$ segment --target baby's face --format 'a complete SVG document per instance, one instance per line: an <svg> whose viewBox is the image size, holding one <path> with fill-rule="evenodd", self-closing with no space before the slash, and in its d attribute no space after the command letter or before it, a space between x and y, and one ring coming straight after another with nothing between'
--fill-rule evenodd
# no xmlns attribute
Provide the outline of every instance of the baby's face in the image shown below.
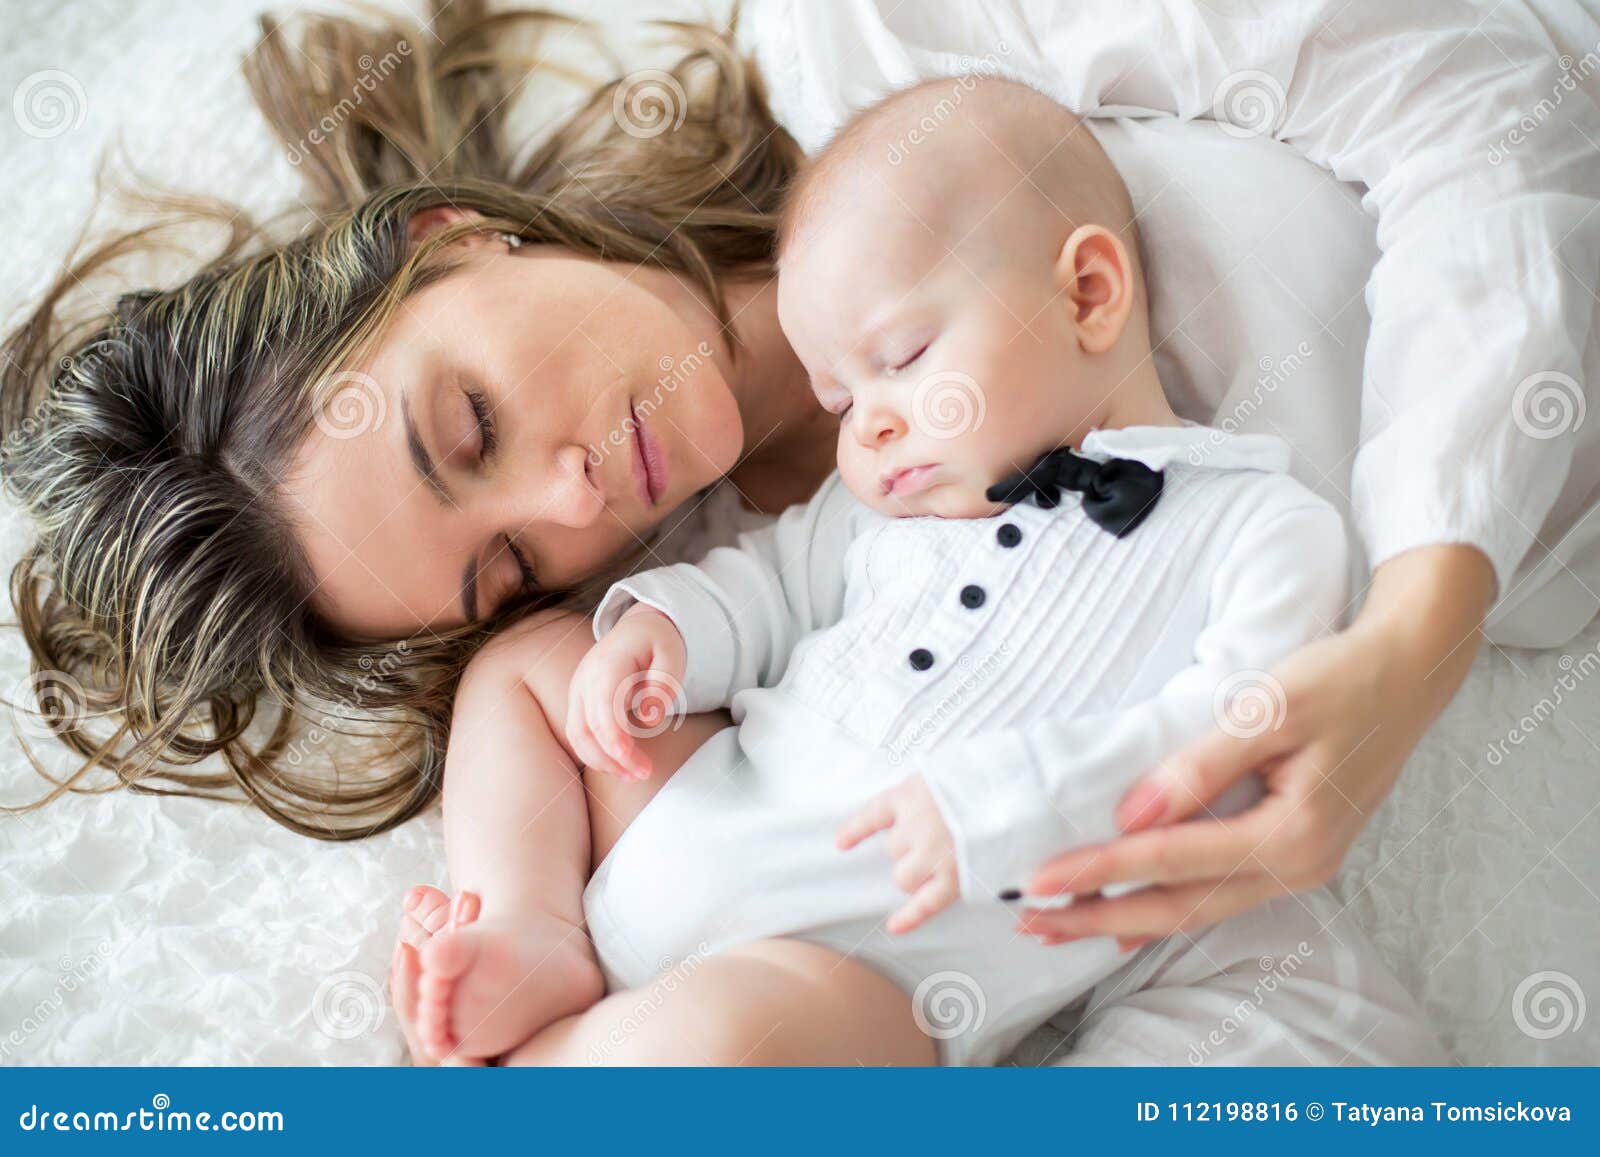
<svg viewBox="0 0 1600 1157"><path fill-rule="evenodd" d="M838 465L843 481L866 505L892 516L986 517L1003 509L985 497L985 489L1009 474L1027 468L1041 454L1086 433L1114 383L1101 383L1078 343L1073 304L1052 277L1054 247L1037 243L1038 230L1021 230L1016 246L964 243L959 234L947 241L906 213L880 212L858 202L848 211L823 211L826 222L802 223L784 256L779 285L779 321L810 375L819 403L840 418Z"/></svg>

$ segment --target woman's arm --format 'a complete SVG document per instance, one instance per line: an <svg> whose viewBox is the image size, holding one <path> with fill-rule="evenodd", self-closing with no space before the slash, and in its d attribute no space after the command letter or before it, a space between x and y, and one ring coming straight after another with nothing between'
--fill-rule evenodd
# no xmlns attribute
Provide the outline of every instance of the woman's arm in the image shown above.
<svg viewBox="0 0 1600 1157"><path fill-rule="evenodd" d="M1286 708L1282 726L1245 739L1217 732L1191 745L1132 787L1117 810L1124 837L1097 846L1075 849L1044 864L1032 881L1030 891L1087 893L1123 881L1152 881L1160 885L1121 897L1081 899L1068 910L1030 914L1028 930L1057 940L1114 934L1128 943L1222 920L1280 893L1318 886L1333 877L1353 842L1392 788L1416 743L1452 698L1470 668L1495 588L1493 567L1476 547L1443 544L1406 551L1377 569L1365 606L1349 629L1297 651L1273 671L1283 688ZM1224 820L1197 816L1231 784L1251 772L1261 772L1268 795L1247 812Z"/></svg>

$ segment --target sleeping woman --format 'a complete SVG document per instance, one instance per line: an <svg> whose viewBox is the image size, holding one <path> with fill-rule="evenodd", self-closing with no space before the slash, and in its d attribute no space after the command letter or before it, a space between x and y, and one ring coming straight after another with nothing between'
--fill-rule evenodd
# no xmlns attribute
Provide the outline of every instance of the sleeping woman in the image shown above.
<svg viewBox="0 0 1600 1157"><path fill-rule="evenodd" d="M357 838L405 822L439 799L453 704L505 688L504 636L538 630L542 612L588 612L610 581L639 566L695 555L708 528L755 522L811 497L833 466L838 420L822 410L777 320L775 223L800 150L769 112L760 80L723 37L698 29L674 74L689 97L673 131L645 135L612 117L623 80L598 85L525 161L501 130L524 44L552 19L457 1L434 16L435 48L411 53L361 116L314 136L326 94L357 83L361 59L420 31L317 16L294 29L271 25L248 70L259 104L285 143L317 139L301 167L316 216L292 240L236 222L215 258L175 285L105 293L150 234L117 237L76 259L7 341L0 385L4 485L36 521L37 539L13 572L12 596L37 668L67 672L87 690L89 710L55 721L84 763L56 792L97 787L101 771L136 789L245 799L295 830L321 838ZM1182 1061L1194 1010L1237 1004L1230 964L1258 955L1247 936L1208 956L1206 927L1232 916L1261 920L1328 878L1468 669L1486 615L1528 548L1509 524L1541 522L1562 495L1544 482L1508 491L1544 505L1459 526L1448 504L1404 504L1406 534L1384 532L1368 597L1350 628L1295 652L1276 667L1288 712L1266 738L1207 737L1130 789L1123 836L1040 867L1035 884L1087 892L1130 879L1155 883L1134 895L1085 899L1037 926L1041 936L1156 939L1098 992L1073 1044L1076 1063ZM1541 477L1559 443L1517 444L1500 397L1463 394L1452 406L1396 392L1390 402L1437 438L1490 438L1482 468ZM650 740L657 773L644 783L613 780L594 812L592 858L605 853L698 743L727 722L713 714ZM1357 493L1460 487L1444 470L1478 466L1432 451L1370 455ZM782 1059L827 1060L847 1044L858 1058L924 1059L925 1038L859 1020L850 1035L795 1041ZM303 769L290 754L302 728L329 722L369 739L360 770ZM1192 816L1259 770L1266 795L1228 823ZM1285 1061L1280 1027L1267 1015L1244 1035L1240 1057ZM398 946L394 992L404 1015L419 1001L414 946ZM1563 306L1529 296L1519 331L1531 343ZM416 898L406 928L414 940L446 918L437 898ZM868 968L844 961L828 991L885 983ZM618 441L642 430L651 468L640 483ZM1424 225L1397 212L1383 233L1391 249ZM807 984L781 961L766 961L761 985ZM446 813L446 825L470 834L483 816ZM528 786L511 776L500 788L509 807ZM692 983L675 993L687 1018L697 1007ZM1121 1032L1130 1017L1171 1031ZM1397 304L1378 299L1375 336ZM715 956L693 976L718 982ZM735 1033L711 1056L735 1059ZM537 814L520 838L544 836Z"/></svg>

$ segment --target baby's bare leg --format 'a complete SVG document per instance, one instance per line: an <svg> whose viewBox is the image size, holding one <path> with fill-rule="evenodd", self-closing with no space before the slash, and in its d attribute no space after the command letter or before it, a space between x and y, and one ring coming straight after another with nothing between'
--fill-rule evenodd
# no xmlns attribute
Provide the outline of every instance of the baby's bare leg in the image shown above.
<svg viewBox="0 0 1600 1157"><path fill-rule="evenodd" d="M446 764L444 814L451 879L458 893L473 892L481 898L482 914L471 926L438 932L422 944L417 1034L436 1057L497 1057L556 1019L587 1008L603 995L603 984L584 925L582 898L596 844L591 838L591 812L581 773L556 729L565 717L565 697L571 674L591 643L589 622L575 615L539 615L485 647L462 680ZM720 715L690 717L661 736L642 741L656 762L658 783L728 720ZM631 799L600 799L594 815L599 850L609 846L649 790L630 784Z"/></svg>
<svg viewBox="0 0 1600 1157"><path fill-rule="evenodd" d="M557 1066L626 1065L933 1065L937 1059L934 1043L916 1026L909 997L878 972L830 950L798 941L768 939L685 964L664 978L636 990L612 994L586 1011L550 1025L504 1059L505 1064Z"/></svg>

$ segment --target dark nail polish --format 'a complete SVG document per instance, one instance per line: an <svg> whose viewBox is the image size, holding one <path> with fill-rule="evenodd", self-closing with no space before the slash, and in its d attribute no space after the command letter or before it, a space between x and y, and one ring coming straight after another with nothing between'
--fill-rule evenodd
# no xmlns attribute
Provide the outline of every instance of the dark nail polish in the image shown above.
<svg viewBox="0 0 1600 1157"><path fill-rule="evenodd" d="M1020 900L1024 894L1020 888L1007 888L998 893L998 898L1002 901L1013 901Z"/></svg>

